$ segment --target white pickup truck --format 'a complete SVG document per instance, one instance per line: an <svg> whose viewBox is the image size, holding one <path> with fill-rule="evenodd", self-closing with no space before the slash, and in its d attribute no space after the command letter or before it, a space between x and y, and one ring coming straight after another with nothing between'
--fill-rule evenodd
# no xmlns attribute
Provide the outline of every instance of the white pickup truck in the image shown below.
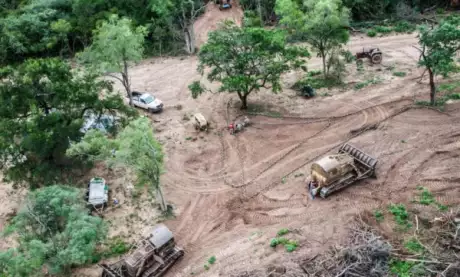
<svg viewBox="0 0 460 277"><path fill-rule="evenodd" d="M144 93L135 91L132 92L133 101L133 105L140 108L144 109L150 112L158 112L162 111L163 107L163 105L162 101L152 95L148 93Z"/></svg>

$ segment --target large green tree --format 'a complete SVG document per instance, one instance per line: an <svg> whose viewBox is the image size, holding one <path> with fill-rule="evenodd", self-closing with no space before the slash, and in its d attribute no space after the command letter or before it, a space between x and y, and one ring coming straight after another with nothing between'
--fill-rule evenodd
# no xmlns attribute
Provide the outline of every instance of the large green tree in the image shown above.
<svg viewBox="0 0 460 277"><path fill-rule="evenodd" d="M163 211L167 211L167 204L161 188L160 177L162 172L164 155L161 144L155 139L153 131L150 125L150 120L144 116L129 123L118 135L115 139L108 139L103 133L94 130L87 133L81 142L74 144L66 153L72 157L78 157L85 160L100 161L106 161L111 166L121 166L130 169L137 174L138 185L150 185L152 189L149 191L155 192L161 208Z"/></svg>
<svg viewBox="0 0 460 277"><path fill-rule="evenodd" d="M440 25L430 29L423 25L420 30L419 40L420 48L418 48L421 54L419 61L419 65L426 68L429 74L430 92L430 101L431 105L435 105L436 90L435 79L436 74L446 77L452 72L458 69L455 59L456 54L460 49L460 30L458 26L460 25L460 17L456 16L451 16L440 23Z"/></svg>
<svg viewBox="0 0 460 277"><path fill-rule="evenodd" d="M30 192L24 202L21 210L13 219L9 230L17 235L19 243L18 248L12 248L5 252L0 252L0 276L24 277L45 275L44 272L54 275L69 276L69 272L72 267L90 262L99 243L106 239L107 229L100 217L90 216L84 202L82 191L75 188L55 185Z"/></svg>
<svg viewBox="0 0 460 277"><path fill-rule="evenodd" d="M349 27L349 12L347 8L343 6L341 0L305 0L301 6L294 0L277 0L276 7L276 12L282 16L281 24L285 25L292 34L303 39L310 44L322 59L324 77L328 77L330 66L327 64L334 52L349 40L348 25Z"/></svg>
<svg viewBox="0 0 460 277"><path fill-rule="evenodd" d="M98 80L96 75L82 72L72 72L69 64L57 59L38 59L27 61L17 67L8 67L0 70L0 164L6 171L6 178L11 181L19 182L26 181L33 187L37 187L46 183L55 183L64 170L72 167L72 163L65 156L65 152L69 145L69 140L79 140L83 135L80 131L86 114L91 113L97 116L104 113L110 113L119 115L132 113L119 96L111 93L112 87L110 82ZM100 92L104 92L105 96L100 98Z"/></svg>
<svg viewBox="0 0 460 277"><path fill-rule="evenodd" d="M129 72L129 63L141 61L144 49L144 38L146 34L146 28L141 26L134 29L131 20L127 18L120 18L116 15L112 15L108 21L103 22L99 28L95 32L94 43L81 54L82 62L89 64L108 75L120 81L124 87L129 98L130 105L132 105L132 101L131 84ZM122 76L115 75L117 72Z"/></svg>
<svg viewBox="0 0 460 277"><path fill-rule="evenodd" d="M279 30L267 30L263 28L240 28L232 22L226 22L217 30L210 33L207 43L203 45L198 55L199 59L198 71L203 75L206 68L210 68L207 78L212 82L216 81L221 82L219 92L237 93L242 103L241 109L247 109L247 98L253 91L258 91L262 88L269 88L275 93L281 90L280 75L292 68L300 67L305 61L299 57L309 57L308 51L303 48L287 45L285 33ZM193 98L205 91L200 84L195 83L190 86Z"/></svg>

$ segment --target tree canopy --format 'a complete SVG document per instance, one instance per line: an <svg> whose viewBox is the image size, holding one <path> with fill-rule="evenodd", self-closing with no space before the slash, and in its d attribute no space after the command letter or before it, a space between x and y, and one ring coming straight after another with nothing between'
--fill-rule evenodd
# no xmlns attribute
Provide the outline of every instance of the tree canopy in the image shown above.
<svg viewBox="0 0 460 277"><path fill-rule="evenodd" d="M68 276L69 271L72 267L90 262L99 243L106 239L107 229L101 218L90 216L85 206L82 193L79 189L63 186L55 185L36 190L28 194L23 207L13 219L9 231L18 235L19 243L18 248L11 248L5 252L0 252L0 275L19 277L42 276L45 271L53 275L61 275Z"/></svg>
<svg viewBox="0 0 460 277"><path fill-rule="evenodd" d="M287 45L285 32L278 30L267 30L263 28L241 28L230 22L226 22L221 28L210 33L207 43L202 46L198 55L199 59L198 71L203 75L205 68L210 68L207 78L212 82L217 81L222 83L218 92L225 92L236 93L242 102L242 109L247 108L247 98L253 91L258 91L262 88L269 88L275 93L281 90L280 77L282 73L294 68L300 67L305 62L302 58L310 57L308 51L303 48ZM204 91L201 86L195 83L190 86L192 96L196 97Z"/></svg>
<svg viewBox="0 0 460 277"><path fill-rule="evenodd" d="M125 115L133 115L132 111L125 106L122 100L118 95L112 94L112 86L110 82L99 80L97 75L77 71L73 72L69 64L57 59L38 59L27 61L17 67L9 67L3 68L0 74L1 79L0 86L0 165L6 169L6 176L8 180L17 182L28 181L33 188L45 183L54 184L69 164L68 159L64 156L70 141L78 141L84 134L80 131L86 115L91 114L96 116L106 113L118 115L123 119ZM104 98L99 97L101 92L106 93Z"/></svg>
<svg viewBox="0 0 460 277"><path fill-rule="evenodd" d="M430 29L426 26L422 26L420 30L419 43L421 48L419 48L421 53L419 63L420 66L425 67L429 74L430 84L430 101L431 105L435 105L435 100L436 90L434 78L437 74L446 77L450 73L456 70L457 66L454 59L456 54L460 49L460 30L458 27L460 24L460 17L454 16L450 16L439 24L440 25Z"/></svg>
<svg viewBox="0 0 460 277"><path fill-rule="evenodd" d="M309 0L303 1L303 5L297 4L295 0L277 0L276 5L276 10L278 14L282 16L281 24L285 25L292 34L308 42L315 51L317 51L323 62L323 71L324 77L328 76L330 67L327 63L336 48L340 47L348 41L349 37L348 29L349 23L349 12L347 8L343 6L341 0Z"/></svg>
<svg viewBox="0 0 460 277"><path fill-rule="evenodd" d="M128 68L130 62L138 62L142 59L144 48L144 38L146 34L146 28L141 26L133 29L131 20L127 18L120 18L116 15L112 15L108 21L104 21L96 30L93 44L84 51L80 56L85 63L89 63L92 66L98 68L102 73L107 73L112 77L120 81L124 87L132 105L131 83ZM112 73L120 73L121 77L111 74Z"/></svg>

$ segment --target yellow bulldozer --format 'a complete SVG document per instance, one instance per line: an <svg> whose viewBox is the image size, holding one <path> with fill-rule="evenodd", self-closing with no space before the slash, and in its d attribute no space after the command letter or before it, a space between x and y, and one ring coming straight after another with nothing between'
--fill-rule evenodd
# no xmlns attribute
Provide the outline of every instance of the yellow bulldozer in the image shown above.
<svg viewBox="0 0 460 277"><path fill-rule="evenodd" d="M375 177L375 168L378 161L376 159L357 148L349 144L345 144L340 147L338 154L325 156L315 162L311 166L311 173L307 183L308 183L308 189L312 198L318 195L324 198L328 197L331 194L350 185L355 182L370 177Z"/></svg>

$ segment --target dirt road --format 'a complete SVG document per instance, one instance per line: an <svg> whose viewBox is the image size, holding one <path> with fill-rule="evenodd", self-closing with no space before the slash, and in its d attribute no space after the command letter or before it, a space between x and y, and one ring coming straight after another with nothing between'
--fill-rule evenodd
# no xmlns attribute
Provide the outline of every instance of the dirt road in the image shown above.
<svg viewBox="0 0 460 277"><path fill-rule="evenodd" d="M208 94L192 100L187 85L200 78L195 71L197 58L191 57L147 61L133 70L133 85L135 89L150 91L165 102L167 108L162 114L150 116L156 121L153 125L166 150L166 173L161 177L167 197L177 208L177 218L165 223L173 230L179 244L185 248L186 254L183 260L169 272L167 276L188 276L193 273L202 276L230 276L234 272L261 266L272 260L283 261L308 257L339 241L346 231L343 226L357 212L408 199L417 185L423 185L434 191L441 202L456 202L459 191L455 186L460 177L458 132L456 127L460 113L445 114L429 109L414 108L414 97L424 97L429 91L426 83L416 83L421 71L416 68L417 52L412 46L417 42L414 34L408 34L371 39L354 37L348 46L351 51L378 44L384 55L383 65L370 66L366 63L364 72L358 72L355 65L349 65L346 81L351 83L348 89L324 91L315 99L307 100L297 97L290 88L276 95L264 90L252 96L249 101L263 110L279 112L291 118L274 118L266 116L252 116L253 126L236 136L229 135L225 128L239 113L237 97L226 94ZM364 181L324 200L310 200L307 196L305 181L310 163L317 157L335 151L345 141L357 146L378 159L377 179ZM296 231L293 235L300 241L300 249L288 255L284 249L275 250L269 247L269 242L279 228L289 228ZM210 119L212 128L209 133L196 133L189 117L198 110ZM358 90L353 89L353 83L377 78L377 83ZM294 72L285 75L285 85L289 87L301 74ZM207 271L203 266L210 256L216 256L217 262ZM320 60L312 59L309 63L309 69L319 68ZM408 74L402 78L393 76L392 71L403 71ZM183 109L173 108L179 103Z"/></svg>

